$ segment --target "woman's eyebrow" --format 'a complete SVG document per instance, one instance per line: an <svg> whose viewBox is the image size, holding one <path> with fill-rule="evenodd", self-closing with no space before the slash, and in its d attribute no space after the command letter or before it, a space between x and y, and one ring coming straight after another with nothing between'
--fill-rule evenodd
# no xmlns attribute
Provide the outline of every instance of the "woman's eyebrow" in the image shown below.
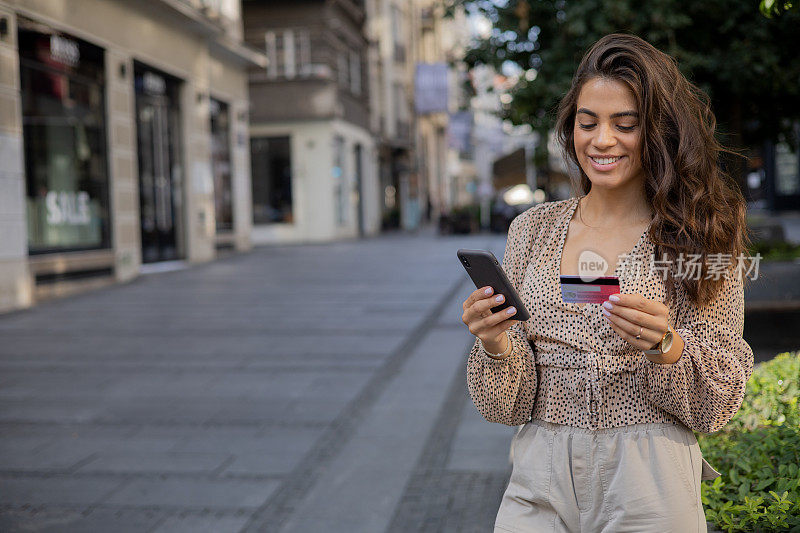
<svg viewBox="0 0 800 533"><path fill-rule="evenodd" d="M634 111L624 111L620 112L614 113L610 115L611 119L625 116L629 116L633 117L638 118L639 116L638 112ZM595 113L585 108L578 109L576 114L586 114L595 118L599 116Z"/></svg>

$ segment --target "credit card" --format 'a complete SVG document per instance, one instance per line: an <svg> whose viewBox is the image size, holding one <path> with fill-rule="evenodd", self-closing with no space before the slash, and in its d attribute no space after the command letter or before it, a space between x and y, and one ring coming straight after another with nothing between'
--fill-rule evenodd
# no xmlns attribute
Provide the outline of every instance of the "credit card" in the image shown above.
<svg viewBox="0 0 800 533"><path fill-rule="evenodd" d="M619 278L615 276L609 276L599 277L590 281L586 281L579 276L567 275L560 275L562 298L565 303L595 303L600 304L607 300L609 295L620 293Z"/></svg>

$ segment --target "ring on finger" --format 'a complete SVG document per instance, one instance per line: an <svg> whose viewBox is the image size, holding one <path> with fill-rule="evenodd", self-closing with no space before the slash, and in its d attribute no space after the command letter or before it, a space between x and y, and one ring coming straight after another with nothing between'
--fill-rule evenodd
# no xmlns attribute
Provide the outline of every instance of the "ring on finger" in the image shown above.
<svg viewBox="0 0 800 533"><path fill-rule="evenodd" d="M641 338L641 334L644 326L640 325L640 329L638 333L635 337L636 339L640 339Z"/></svg>

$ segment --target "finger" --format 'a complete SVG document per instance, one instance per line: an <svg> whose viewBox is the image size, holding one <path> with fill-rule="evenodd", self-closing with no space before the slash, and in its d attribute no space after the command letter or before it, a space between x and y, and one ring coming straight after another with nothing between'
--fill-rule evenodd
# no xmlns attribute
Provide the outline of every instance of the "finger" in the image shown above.
<svg viewBox="0 0 800 533"><path fill-rule="evenodd" d="M510 320L508 319L516 313L516 308L512 307L493 313L479 321L475 326L478 331L484 332L504 321Z"/></svg>
<svg viewBox="0 0 800 533"><path fill-rule="evenodd" d="M486 286L479 288L472 292L464 303L464 309L471 307L474 303L481 299L486 298L492 294L493 290L490 286Z"/></svg>
<svg viewBox="0 0 800 533"><path fill-rule="evenodd" d="M650 314L658 314L659 306L663 306L663 303L658 302L646 298L640 294L632 293L625 294L621 293L617 293L609 296L609 300L611 304L635 309ZM616 301L611 299L611 296L615 296L620 299Z"/></svg>
<svg viewBox="0 0 800 533"><path fill-rule="evenodd" d="M477 302L468 309L465 310L462 316L462 320L468 327L471 333L475 335L484 334L485 329L492 326L502 319L515 315L516 311L508 312L512 307L493 313L489 307L499 305L494 298L488 298Z"/></svg>
<svg viewBox="0 0 800 533"><path fill-rule="evenodd" d="M605 312L609 312L626 320L632 323L642 325L646 328L649 328L657 331L666 328L666 318L660 315L653 315L631 307L619 306L611 304L611 308L609 310L604 303L601 309Z"/></svg>
<svg viewBox="0 0 800 533"><path fill-rule="evenodd" d="M654 331L646 327L642 327L642 332L640 338L636 339L635 337L639 332L641 325L632 323L625 319L617 315L611 314L610 316L602 314L611 324L613 329L627 341L641 349L647 349L662 338Z"/></svg>
<svg viewBox="0 0 800 533"><path fill-rule="evenodd" d="M467 311L468 316L482 318L490 316L492 312L492 308L502 304L505 300L504 295L498 294L493 296L484 298L474 303Z"/></svg>
<svg viewBox="0 0 800 533"><path fill-rule="evenodd" d="M487 327L495 326L501 322L509 319L516 314L517 310L516 307L511 306L491 314L483 319L481 322Z"/></svg>
<svg viewBox="0 0 800 533"><path fill-rule="evenodd" d="M648 341L643 341L640 339L635 339L635 337L629 334L617 325L610 322L612 329L624 340L632 345L638 349L643 350L649 349L654 343L648 343Z"/></svg>

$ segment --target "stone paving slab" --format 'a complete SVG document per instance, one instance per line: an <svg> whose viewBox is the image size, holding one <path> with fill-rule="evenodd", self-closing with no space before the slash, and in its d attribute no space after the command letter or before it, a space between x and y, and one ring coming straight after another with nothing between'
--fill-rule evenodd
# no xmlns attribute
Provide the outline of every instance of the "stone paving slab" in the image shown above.
<svg viewBox="0 0 800 533"><path fill-rule="evenodd" d="M129 453L133 452L146 453L160 453L174 451L184 451L175 449L181 441L183 432L170 437L153 437L133 435L117 436L103 436L76 434L65 437L50 437L47 444L41 448L42 453L53 454L60 450L65 450L92 455L103 453Z"/></svg>
<svg viewBox="0 0 800 533"><path fill-rule="evenodd" d="M104 509L83 509L71 507L61 508L55 505L44 507L0 507L0 531L50 533L94 533L103 532L126 533L140 533L152 530L158 523L166 520L165 512L156 510Z"/></svg>
<svg viewBox="0 0 800 533"><path fill-rule="evenodd" d="M13 453L7 453L0 456L0 471L41 471L45 470L52 471L69 471L91 459L92 453L81 450L75 450L67 448L54 448L38 451L32 451L18 450Z"/></svg>
<svg viewBox="0 0 800 533"><path fill-rule="evenodd" d="M230 461L231 455L223 453L176 452L130 452L101 452L93 455L91 459L75 469L75 473L200 473L212 473Z"/></svg>
<svg viewBox="0 0 800 533"><path fill-rule="evenodd" d="M9 373L16 378L13 383L0 387L0 400L10 400L24 398L41 398L45 395L59 397L86 394L86 390L97 393L108 391L113 384L113 380L107 376L94 373L68 373L58 372L43 374L39 372L18 371Z"/></svg>
<svg viewBox="0 0 800 533"><path fill-rule="evenodd" d="M140 429L138 426L112 425L107 426L65 422L55 423L41 423L30 421L10 423L0 423L0 434L1 438L37 437L48 438L52 440L61 439L123 439L134 436Z"/></svg>
<svg viewBox="0 0 800 533"><path fill-rule="evenodd" d="M310 448L310 444L306 446L294 446L290 448L272 452L258 453L239 453L225 468L221 476L250 476L254 475L269 476L288 476L296 466L303 458Z"/></svg>
<svg viewBox="0 0 800 533"><path fill-rule="evenodd" d="M21 453L34 453L44 448L54 441L52 436L19 436L3 435L0 441L0 460L7 457L13 457L14 454Z"/></svg>
<svg viewBox="0 0 800 533"><path fill-rule="evenodd" d="M107 505L134 506L173 507L218 510L243 509L253 509L262 504L277 487L280 482L272 480L262 480L256 481L195 477L189 478L165 475L158 479L139 478L128 481L123 487L106 498L101 503Z"/></svg>
<svg viewBox="0 0 800 533"><path fill-rule="evenodd" d="M260 428L233 428L229 427L219 428L204 427L200 428L174 428L168 427L162 428L146 427L136 436L147 435L171 435L180 439L172 449L173 451L190 452L224 452L236 455L251 453L257 454L264 453L274 453L281 450L291 450L294 455L297 449L307 448L313 444L323 431L322 427L285 427L264 429Z"/></svg>
<svg viewBox="0 0 800 533"><path fill-rule="evenodd" d="M216 516L198 515L194 515L180 516L171 516L167 518L154 529L152 533L235 533L242 530L247 520L247 516Z"/></svg>
<svg viewBox="0 0 800 533"><path fill-rule="evenodd" d="M244 335L238 334L232 339L226 339L217 332L188 332L184 338L152 336L142 339L142 333L122 333L97 337L93 332L91 338L76 336L71 339L60 335L44 336L34 333L14 333L4 332L4 344L2 354L4 360L26 360L32 357L53 361L60 358L77 356L84 361L121 359L129 363L158 361L167 358L178 361L214 360L228 362L240 362L250 358L259 358L267 356L271 353L287 356L341 354L389 354L405 339L394 328L391 333L386 332L382 335L360 335L356 332L340 332L336 334L327 334L304 331L292 332L278 332Z"/></svg>
<svg viewBox="0 0 800 533"><path fill-rule="evenodd" d="M3 504L22 505L26 504L35 505L45 505L52 504L57 505L72 504L80 506L88 506L99 502L126 482L120 479L76 478L61 476L57 477L49 476L44 480L39 476L24 477L0 474L0 495Z"/></svg>

